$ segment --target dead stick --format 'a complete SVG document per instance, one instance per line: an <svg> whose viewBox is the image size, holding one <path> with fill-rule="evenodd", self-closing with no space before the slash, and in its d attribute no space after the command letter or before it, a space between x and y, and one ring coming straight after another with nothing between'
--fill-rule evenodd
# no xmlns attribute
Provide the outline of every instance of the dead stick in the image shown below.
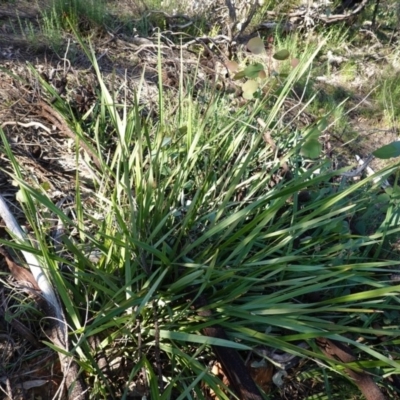
<svg viewBox="0 0 400 400"><path fill-rule="evenodd" d="M263 399L258 388L247 369L242 359L239 355L236 350L226 347L214 345L213 344L212 349L221 365L224 373L227 377L234 390L240 399L253 400L261 400ZM224 330L218 324L213 326L204 328L202 331L204 335L215 338L229 340L229 339ZM194 304L196 308L203 308L207 306L207 301L204 296L200 296L195 302ZM198 310L199 315L208 319L209 321L212 317L212 312L209 310Z"/></svg>
<svg viewBox="0 0 400 400"><path fill-rule="evenodd" d="M316 339L317 344L326 356L332 359L338 360L344 363L348 363L356 361L356 358L349 347L343 343L333 340L321 337ZM345 368L347 373L354 381L367 400L385 400L385 397L382 393L377 385L369 374L363 371L359 372L349 368Z"/></svg>

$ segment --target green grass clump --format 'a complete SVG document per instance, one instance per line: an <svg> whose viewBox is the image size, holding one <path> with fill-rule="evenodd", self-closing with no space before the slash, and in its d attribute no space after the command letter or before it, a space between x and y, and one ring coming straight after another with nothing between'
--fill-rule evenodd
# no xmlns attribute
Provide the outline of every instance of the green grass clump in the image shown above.
<svg viewBox="0 0 400 400"><path fill-rule="evenodd" d="M49 8L49 11L44 11L44 23L48 30L61 31L61 29L68 29L71 24L76 30L82 34L89 32L92 29L98 27L102 27L106 21L108 14L105 0L88 0L84 1L80 0L70 0L66 1L62 0L53 0L52 4Z"/></svg>
<svg viewBox="0 0 400 400"><path fill-rule="evenodd" d="M385 79L384 78L381 86L380 84L377 95L378 101L380 105L385 119L390 126L397 128L399 126L400 114L397 105L400 99L400 80L398 76L391 74Z"/></svg>
<svg viewBox="0 0 400 400"><path fill-rule="evenodd" d="M228 398L223 390L225 386L207 367L215 357L210 350L210 344L232 347L246 354L258 345L325 362L331 369L318 368L319 378L343 374L343 367L323 356L313 342L316 337L324 336L351 344L359 354L359 366L374 368L378 376L398 372L398 363L389 357L384 346L367 346L372 337L384 334L387 338L385 346L395 345L400 331L393 318L400 310L396 296L400 286L387 281L394 262L380 258L381 243L399 231L393 222L397 218L398 206L395 196L387 197L382 222L374 218L374 232L354 233L351 224L353 219L375 207L367 200L381 190L376 180L396 172L398 165L392 165L356 183L344 179L325 157L306 158L303 146L309 133L279 129L279 113L293 86L308 72L319 49L305 50L298 66L265 98L254 99L238 110L231 112L229 100L210 91L205 93L206 102L191 97L191 79L182 76L174 112L167 108L167 95L162 86L161 75L162 60L159 55L159 112L157 122L142 118L137 101L134 106L116 99L116 94L109 91L94 56L81 41L96 70L100 96L92 116L92 129L103 171L95 171L90 207L84 204L80 178L77 174L74 219L52 203L44 190L27 184L19 173L20 168L14 161L15 179L28 200L23 205L30 225L34 228L39 249L67 311L74 354L91 386L91 398L108 397L127 398L130 387L143 379L152 399L185 398L206 398L206 388L212 388L219 398ZM68 256L62 257L54 253L42 234L49 228L38 216L50 212L60 218L69 233L61 239ZM100 337L99 349L111 359L124 359L118 383L99 370L87 339L94 336ZM202 333L202 328L216 324L225 329L230 340L211 339ZM194 309L195 300L205 296L214 319L202 319ZM262 118L278 146L275 150L263 139L265 132L255 128L256 118ZM64 115L84 140L84 131L64 103ZM105 156L103 128L114 140L113 154ZM58 261L69 267L67 273L58 271ZM298 342L307 342L308 348L298 347ZM386 327L385 320L390 314L392 323ZM95 252L100 256L95 260L90 256Z"/></svg>

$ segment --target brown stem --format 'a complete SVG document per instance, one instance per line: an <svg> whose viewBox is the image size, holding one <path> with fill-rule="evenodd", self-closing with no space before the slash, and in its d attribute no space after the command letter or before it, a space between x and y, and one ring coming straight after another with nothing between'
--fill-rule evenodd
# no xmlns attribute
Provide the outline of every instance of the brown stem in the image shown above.
<svg viewBox="0 0 400 400"><path fill-rule="evenodd" d="M344 363L348 363L356 361L356 358L349 347L341 342L321 337L316 339L317 344L326 356L332 359L338 360ZM349 368L345 368L347 373L354 381L367 400L385 400L385 397L382 393L377 385L369 374L363 371L357 372Z"/></svg>
<svg viewBox="0 0 400 400"><path fill-rule="evenodd" d="M237 352L231 348L213 345L212 348L225 374L234 390L240 399L253 400L261 400L263 399L258 388L247 369L242 359ZM229 340L229 339L224 330L218 324L213 326L204 328L202 331L204 335L215 338ZM204 296L200 296L194 303L196 308L203 308L207 306L207 301ZM199 315L208 319L212 319L212 312L209 310L198 310Z"/></svg>

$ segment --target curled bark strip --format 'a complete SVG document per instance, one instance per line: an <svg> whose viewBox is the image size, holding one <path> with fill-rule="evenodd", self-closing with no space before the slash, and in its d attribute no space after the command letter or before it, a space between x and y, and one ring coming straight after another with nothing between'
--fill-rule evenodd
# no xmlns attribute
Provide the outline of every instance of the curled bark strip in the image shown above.
<svg viewBox="0 0 400 400"><path fill-rule="evenodd" d="M332 359L338 360L344 363L348 363L356 361L356 358L348 346L340 342L321 337L316 339L317 344L326 356ZM357 372L349 368L345 368L347 373L354 381L367 400L384 400L386 399L375 382L369 374L365 372Z"/></svg>
<svg viewBox="0 0 400 400"><path fill-rule="evenodd" d="M58 297L44 271L43 267L35 255L32 253L22 250L25 259L30 269L33 278L34 278L44 300L43 308L49 318L51 331L49 337L53 344L62 349L58 353L60 362L68 392L68 399L83 400L87 398L87 390L84 382L79 375L79 369L77 364L71 355L69 355L69 345L66 319ZM8 207L3 197L0 194L0 217L2 217L7 227L14 235L17 240L21 243L30 244L29 240L18 224Z"/></svg>
<svg viewBox="0 0 400 400"><path fill-rule="evenodd" d="M8 267L12 275L16 281L22 284L27 284L35 290L40 292L40 289L38 285L31 272L25 268L18 265L13 261L7 251L2 247L0 247L0 254L4 257Z"/></svg>
<svg viewBox="0 0 400 400"><path fill-rule="evenodd" d="M21 250L22 253L33 276L33 277L41 291L44 298L54 310L56 314L56 318L60 319L63 315L62 309L56 296L54 290L37 258L31 253ZM26 235L22 230L14 217L10 211L3 197L0 194L0 217L2 217L7 227L21 243L30 243Z"/></svg>
<svg viewBox="0 0 400 400"><path fill-rule="evenodd" d="M224 373L227 377L234 390L240 399L253 400L261 400L263 399L257 386L252 378L239 354L234 349L213 345L212 349L221 365ZM229 340L229 339L224 330L218 324L213 326L204 328L202 331L204 335L215 338ZM205 296L200 296L195 302L194 304L196 308L202 308L208 305ZM209 310L198 310L198 315L210 319L213 313Z"/></svg>

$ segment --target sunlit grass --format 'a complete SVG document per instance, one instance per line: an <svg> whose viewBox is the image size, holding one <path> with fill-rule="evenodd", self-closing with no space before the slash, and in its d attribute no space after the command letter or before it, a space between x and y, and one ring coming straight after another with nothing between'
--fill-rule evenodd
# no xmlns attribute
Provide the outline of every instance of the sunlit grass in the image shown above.
<svg viewBox="0 0 400 400"><path fill-rule="evenodd" d="M373 336L386 335L386 346L397 346L399 307L397 297L400 286L388 281L395 260L383 259L386 241L398 235L398 200L394 194L384 200L386 208L378 212L380 218L363 220L364 233L355 232L351 224L365 214L373 216L380 188L373 178L384 179L397 171L399 165L391 164L371 177L354 182L343 178L328 158L306 159L301 153L305 131L280 129L280 112L294 85L309 72L320 49L310 46L301 57L300 62L267 98L253 99L237 110L230 110L230 99L208 90L203 103L189 90L195 77L181 77L173 113L161 80L162 58L159 52L159 111L157 121L143 118L139 111L140 84L133 107L126 99L116 98L101 72L94 53L78 35L78 40L91 61L97 76L99 90L98 107L91 117L93 137L102 167L100 171L94 169L92 201L90 208L81 200L81 175L76 175L74 215L70 216L52 203L44 190L26 182L8 147L8 156L13 162L15 180L28 200L22 206L38 243L38 249L30 248L46 260L49 273L67 311L74 354L91 386L91 398L111 396L126 398L131 384L137 382L141 373L146 376L146 388L153 398L206 398L204 384L218 394L218 398L228 398L221 380L209 372L209 361L215 358L210 349L211 345L229 346L245 354L259 345L327 363L329 368L316 367L316 380L328 380L343 372L343 365L326 359L315 346L314 339L322 336L349 343L359 352L360 364L376 370L378 376L398 372L398 363L391 358L383 346L367 346ZM110 359L125 358L121 373L123 384L115 383L99 369L86 339L95 336L100 338L100 347ZM58 217L67 228L62 240L66 255L57 255L44 235L51 227L40 216L50 212ZM201 319L192 305L198 296L205 296L216 320ZM207 337L202 332L203 326L217 324L225 329L229 340ZM78 124L76 131L83 140L87 131L81 128L66 103L59 99L58 107L66 120ZM263 119L278 145L278 152L263 140L263 132L255 126L258 117ZM116 146L109 157L102 139L112 134ZM60 272L57 265L62 262L69 267L67 272ZM304 190L310 195L307 201L302 201L299 195ZM89 257L94 250L99 256L96 261ZM291 171L281 172L284 162ZM339 120L343 110L338 108L336 116ZM299 342L305 342L308 347L298 347Z"/></svg>

